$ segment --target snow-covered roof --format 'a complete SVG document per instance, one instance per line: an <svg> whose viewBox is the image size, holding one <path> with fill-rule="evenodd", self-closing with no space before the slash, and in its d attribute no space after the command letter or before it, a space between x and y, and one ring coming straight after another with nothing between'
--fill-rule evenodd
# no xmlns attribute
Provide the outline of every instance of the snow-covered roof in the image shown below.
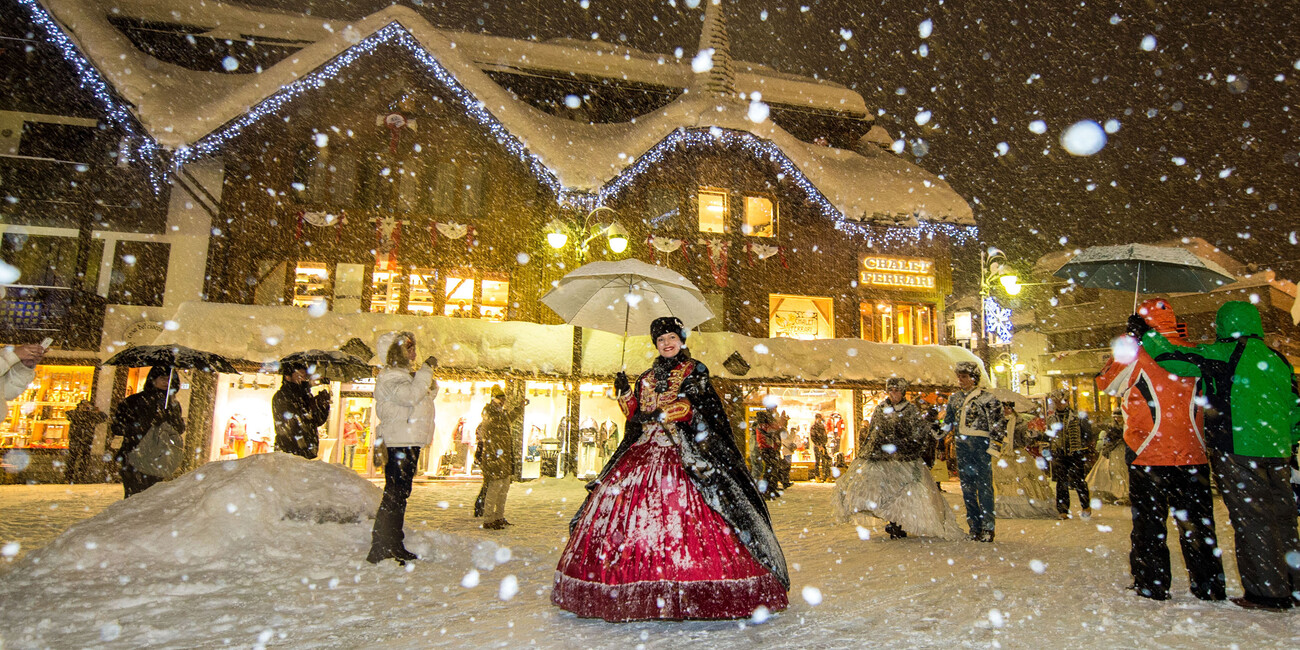
<svg viewBox="0 0 1300 650"><path fill-rule="evenodd" d="M572 356L572 330L571 326L410 315L326 312L316 317L305 308L186 302L153 343L181 345L254 362L272 362L292 352L311 349L336 349L355 336L370 344L382 333L395 330L411 331L416 336L420 356L435 355L443 368L455 371L561 375L570 373ZM954 386L953 368L958 361L979 361L969 350L955 346L917 346L875 343L856 339L800 340L777 338L752 338L729 332L689 333L688 344L694 356L704 362L715 376L752 381L882 383L890 377L901 376L923 386ZM584 329L582 366L584 374L610 377L622 369L622 336L610 333ZM656 353L648 335L627 338L626 363L631 372L647 367ZM752 367L744 376L731 373L722 364L735 351Z"/></svg>
<svg viewBox="0 0 1300 650"><path fill-rule="evenodd" d="M618 124L585 124L550 115L515 98L483 72L482 63L457 40L490 39L440 31L410 8L393 5L349 25L319 23L328 34L259 74L241 75L195 72L157 61L136 49L124 35L109 23L104 9L90 0L43 0L80 49L128 102L147 130L164 147L181 150L181 159L213 151L265 111L274 110L293 96L327 80L338 69L385 42L404 46L444 82L457 88L467 108L560 194L596 195L600 199L617 192L625 180L670 143L680 141L692 130L725 131L753 141L746 148L790 170L813 202L850 220L890 220L915 226L915 218L973 226L972 208L942 180L883 151L867 148L866 154L803 143L768 119L751 122L747 105L737 99L726 101L689 92L663 108L633 122ZM297 38L313 35L302 19L271 13L267 19ZM258 21L249 10L231 11L229 21ZM771 76L762 81L764 98L770 98L778 80ZM158 8L144 0L133 0L131 8ZM210 14L199 12L204 21L214 19ZM252 26L226 24L221 29Z"/></svg>

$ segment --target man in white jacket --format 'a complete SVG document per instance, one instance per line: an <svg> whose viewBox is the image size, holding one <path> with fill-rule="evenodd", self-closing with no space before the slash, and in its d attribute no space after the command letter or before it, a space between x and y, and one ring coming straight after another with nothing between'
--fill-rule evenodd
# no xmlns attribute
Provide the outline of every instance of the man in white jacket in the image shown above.
<svg viewBox="0 0 1300 650"><path fill-rule="evenodd" d="M20 396L34 379L34 367L40 363L45 353L45 347L39 344L28 344L17 346L8 346L0 351L0 393L3 399L3 414L0 414L0 422L8 417L8 401Z"/></svg>
<svg viewBox="0 0 1300 650"><path fill-rule="evenodd" d="M416 356L415 336L409 332L391 332L381 336L377 344L377 354L385 364L376 381L375 406L379 422L375 430L376 445L386 446L385 470L385 488L372 531L372 545L367 560L375 564L390 558L401 564L419 557L404 548L404 516L421 448L431 445L434 433L435 401L438 389L433 373L438 361L429 356L415 373L410 370Z"/></svg>

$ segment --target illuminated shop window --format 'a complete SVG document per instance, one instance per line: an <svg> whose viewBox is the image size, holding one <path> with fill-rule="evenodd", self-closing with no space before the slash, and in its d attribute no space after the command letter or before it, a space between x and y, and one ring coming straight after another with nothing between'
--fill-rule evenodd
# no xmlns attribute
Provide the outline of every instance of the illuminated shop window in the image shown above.
<svg viewBox="0 0 1300 650"><path fill-rule="evenodd" d="M476 317L474 310L474 295L475 281L471 272L451 272L445 280L445 288L446 302L444 308L444 315L452 317L465 318L472 318Z"/></svg>
<svg viewBox="0 0 1300 650"><path fill-rule="evenodd" d="M489 274L485 274L482 284L481 296L479 308L480 317L488 320L501 321L506 320L508 309L508 278L503 275L498 276Z"/></svg>
<svg viewBox="0 0 1300 650"><path fill-rule="evenodd" d="M771 199L765 197L745 196L745 209L743 231L745 235L757 237L774 237L776 226L776 206Z"/></svg>
<svg viewBox="0 0 1300 650"><path fill-rule="evenodd" d="M407 278L409 286L409 292L407 310L410 313L425 315L433 315L436 309L437 273L434 269L424 268L413 268Z"/></svg>
<svg viewBox="0 0 1300 650"><path fill-rule="evenodd" d="M698 194L698 205L699 227L700 232L727 233L727 221L729 213L729 193L724 190L717 190L699 189Z"/></svg>
<svg viewBox="0 0 1300 650"><path fill-rule="evenodd" d="M862 337L867 340L884 343L897 343L913 345L926 345L933 344L935 340L934 306L929 304L888 302L889 301L874 301L861 303Z"/></svg>
<svg viewBox="0 0 1300 650"><path fill-rule="evenodd" d="M327 263L307 262L298 262L295 273L293 306L307 307L320 300L328 301L333 292L329 275L329 269Z"/></svg>
<svg viewBox="0 0 1300 650"><path fill-rule="evenodd" d="M370 307L370 312L381 313L398 313L400 309L401 283L400 284L401 274L394 272L376 270L373 274Z"/></svg>
<svg viewBox="0 0 1300 650"><path fill-rule="evenodd" d="M834 338L833 304L831 298L772 294L769 298L769 336L774 337L782 337L805 340Z"/></svg>

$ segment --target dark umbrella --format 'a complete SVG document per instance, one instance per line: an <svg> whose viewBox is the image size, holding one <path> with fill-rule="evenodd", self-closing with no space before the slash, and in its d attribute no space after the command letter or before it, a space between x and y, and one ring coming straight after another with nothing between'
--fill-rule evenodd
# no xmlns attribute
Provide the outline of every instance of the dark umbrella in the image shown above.
<svg viewBox="0 0 1300 650"><path fill-rule="evenodd" d="M202 351L178 345L144 345L130 348L119 352L106 361L104 365L139 367L165 366L175 369L193 369L205 372L213 372L234 373L239 372L228 359L218 354Z"/></svg>
<svg viewBox="0 0 1300 650"><path fill-rule="evenodd" d="M361 358L342 351L309 350L289 354L278 361L280 369L289 364L305 366L309 375L315 378L322 378L328 381L353 381L359 378L367 378L373 376L373 368Z"/></svg>
<svg viewBox="0 0 1300 650"><path fill-rule="evenodd" d="M1202 258L1183 248L1132 244L1091 247L1076 255L1053 274L1057 277L1073 280L1076 285L1086 288L1133 290L1135 294L1135 311L1138 293L1159 293L1208 292L1237 280L1231 273L1214 262Z"/></svg>

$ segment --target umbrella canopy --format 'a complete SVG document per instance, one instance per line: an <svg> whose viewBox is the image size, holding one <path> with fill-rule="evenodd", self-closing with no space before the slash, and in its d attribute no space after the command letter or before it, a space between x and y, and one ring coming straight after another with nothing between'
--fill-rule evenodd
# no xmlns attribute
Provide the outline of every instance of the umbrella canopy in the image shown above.
<svg viewBox="0 0 1300 650"><path fill-rule="evenodd" d="M569 324L611 332L639 335L648 334L652 320L665 316L674 316L681 319L685 328L691 329L714 316L698 288L683 276L669 269L632 259L618 261L594 262L583 266L564 276L556 287L543 296L542 301Z"/></svg>
<svg viewBox="0 0 1300 650"><path fill-rule="evenodd" d="M1236 281L1235 277L1226 269L1183 248L1132 244L1091 247L1076 255L1053 274L1057 277L1071 279L1080 287L1122 290L1132 290L1139 293L1207 292Z"/></svg>
<svg viewBox="0 0 1300 650"><path fill-rule="evenodd" d="M989 391L1004 405L1011 404L1016 412L1023 413L1028 413L1034 411L1039 405L1031 398L1006 388L994 388Z"/></svg>
<svg viewBox="0 0 1300 650"><path fill-rule="evenodd" d="M228 359L220 355L177 345L145 345L130 348L119 352L106 361L104 365L124 366L129 367L164 366L176 369L193 369L205 372L217 372L234 373L239 372Z"/></svg>
<svg viewBox="0 0 1300 650"><path fill-rule="evenodd" d="M330 381L352 381L373 376L373 368L361 358L342 351L328 350L309 350L289 354L279 360L277 370L288 364L299 364L305 366L309 375L314 378Z"/></svg>

